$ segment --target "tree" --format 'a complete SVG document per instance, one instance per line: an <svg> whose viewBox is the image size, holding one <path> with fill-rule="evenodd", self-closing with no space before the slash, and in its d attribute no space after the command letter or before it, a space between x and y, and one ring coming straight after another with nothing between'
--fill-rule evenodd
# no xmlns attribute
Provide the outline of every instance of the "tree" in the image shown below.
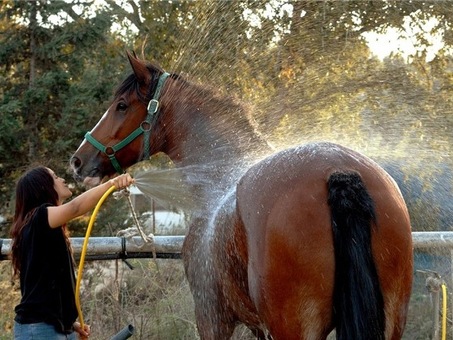
<svg viewBox="0 0 453 340"><path fill-rule="evenodd" d="M122 45L109 36L110 23L108 13L101 12L93 17L84 17L83 12L90 8L90 3L81 1L76 3L44 1L17 2L9 1L1 3L0 12L0 24L2 28L0 54L1 79L0 114L2 118L0 122L0 171L1 175L0 196L3 206L2 212L11 210L8 206L12 196L14 180L28 165L35 163L43 163L53 167L59 174L66 174L69 156L84 133L86 122L93 118L93 110L98 114L103 103L110 97L113 84L112 79L117 78L122 68L113 67L115 58L119 57L122 51L109 52L107 60L104 52ZM74 5L83 10L80 15L74 12ZM94 45L107 47L93 50Z"/></svg>
<svg viewBox="0 0 453 340"><path fill-rule="evenodd" d="M453 35L450 29L453 9L448 2L378 1L295 1L291 0L180 1L149 1L123 0L108 1L96 8L88 1L67 2L42 0L27 2L4 1L0 5L0 86L0 174L0 196L5 203L10 195L12 182L3 179L15 179L21 168L30 162L53 158L62 170L87 129L91 128L105 109L112 89L129 69L123 53L127 46L145 57L157 61L169 71L189 74L191 79L218 88L221 93L235 95L249 104L262 132L273 142L281 147L316 139L328 139L346 144L373 157L402 160L406 179L412 170L427 181L436 173L436 166L452 166L451 153L453 120L450 93L452 87L451 50ZM365 37L365 32L386 32L390 27L402 36L413 31L416 51L408 60L396 52L383 61L373 57ZM441 34L443 45L434 59L426 60L431 42L425 27L428 22L434 23L430 32ZM429 164L421 174L419 164ZM15 165L9 161L13 153ZM415 154L419 157L406 158Z"/></svg>

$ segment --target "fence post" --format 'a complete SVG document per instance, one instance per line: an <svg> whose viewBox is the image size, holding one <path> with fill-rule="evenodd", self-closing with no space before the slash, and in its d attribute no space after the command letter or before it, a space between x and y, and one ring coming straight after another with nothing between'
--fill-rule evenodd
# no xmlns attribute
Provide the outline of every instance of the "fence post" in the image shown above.
<svg viewBox="0 0 453 340"><path fill-rule="evenodd" d="M426 280L426 286L428 290L431 294L433 302L433 334L432 339L437 340L440 338L439 335L440 334L439 329L440 329L439 325L440 315L439 317L440 299L440 292L442 283L441 278L436 272L431 272Z"/></svg>

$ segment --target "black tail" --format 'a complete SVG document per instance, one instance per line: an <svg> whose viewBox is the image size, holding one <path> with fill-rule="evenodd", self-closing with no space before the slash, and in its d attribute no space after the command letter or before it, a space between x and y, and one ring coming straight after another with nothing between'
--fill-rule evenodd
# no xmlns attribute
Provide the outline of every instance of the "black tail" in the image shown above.
<svg viewBox="0 0 453 340"><path fill-rule="evenodd" d="M335 282L333 299L334 307L334 319L336 326L336 333L337 339L346 340L385 340L385 318L383 298L371 249L371 229L376 220L374 204L372 199L368 193L360 176L356 173L344 173L336 172L331 175L328 182L328 202L330 206L334 241L335 257Z"/></svg>

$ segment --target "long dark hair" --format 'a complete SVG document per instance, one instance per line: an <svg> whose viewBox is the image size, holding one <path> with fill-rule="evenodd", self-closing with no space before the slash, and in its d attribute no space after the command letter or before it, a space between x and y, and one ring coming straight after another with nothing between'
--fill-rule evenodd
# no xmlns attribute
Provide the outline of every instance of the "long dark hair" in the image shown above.
<svg viewBox="0 0 453 340"><path fill-rule="evenodd" d="M53 205L58 205L58 194L54 187L54 179L48 168L41 166L37 166L23 174L16 184L15 213L11 233L12 243L11 258L14 271L14 275L19 274L21 265L20 259L22 232L23 228L31 218L38 207L46 203Z"/></svg>

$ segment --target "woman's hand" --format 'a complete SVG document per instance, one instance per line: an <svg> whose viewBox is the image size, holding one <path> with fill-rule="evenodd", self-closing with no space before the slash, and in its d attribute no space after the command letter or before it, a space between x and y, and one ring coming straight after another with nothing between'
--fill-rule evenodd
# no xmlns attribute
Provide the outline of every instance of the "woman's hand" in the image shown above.
<svg viewBox="0 0 453 340"><path fill-rule="evenodd" d="M131 185L136 182L135 181L128 173L126 173L121 175L120 175L110 180L109 182L117 188L115 189L122 189Z"/></svg>
<svg viewBox="0 0 453 340"><path fill-rule="evenodd" d="M83 340L88 339L91 333L90 326L85 324L84 323L83 330L80 323L79 322L75 322L73 325L75 332L79 334L79 339Z"/></svg>

